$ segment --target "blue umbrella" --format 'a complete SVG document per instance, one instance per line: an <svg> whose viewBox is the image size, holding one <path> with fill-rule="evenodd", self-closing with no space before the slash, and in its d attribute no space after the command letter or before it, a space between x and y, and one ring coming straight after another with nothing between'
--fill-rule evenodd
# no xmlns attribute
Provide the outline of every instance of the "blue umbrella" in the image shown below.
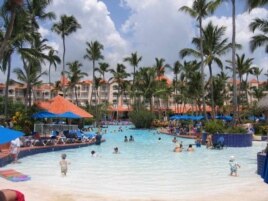
<svg viewBox="0 0 268 201"><path fill-rule="evenodd" d="M32 118L40 118L38 119L47 118L56 118L57 117L56 114L49 112L45 111L41 111L41 112L36 113L32 115Z"/></svg>
<svg viewBox="0 0 268 201"><path fill-rule="evenodd" d="M56 116L59 118L64 118L75 119L79 119L82 117L78 115L71 112L66 112L58 115Z"/></svg>
<svg viewBox="0 0 268 201"><path fill-rule="evenodd" d="M13 130L8 128L0 127L0 144L4 144L9 142L15 139L24 135L25 134L19 131Z"/></svg>

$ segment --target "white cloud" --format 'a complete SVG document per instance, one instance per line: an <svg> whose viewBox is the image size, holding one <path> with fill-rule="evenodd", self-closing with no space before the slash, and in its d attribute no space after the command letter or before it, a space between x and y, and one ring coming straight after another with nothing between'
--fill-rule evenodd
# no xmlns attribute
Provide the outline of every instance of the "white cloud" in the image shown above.
<svg viewBox="0 0 268 201"><path fill-rule="evenodd" d="M54 22L57 22L62 14L73 15L81 25L81 29L79 29L74 33L66 37L66 63L71 61L78 60L83 63L83 70L87 72L91 77L92 71L91 62L82 58L86 52L86 42L97 40L104 45L104 51L105 61L109 62L112 66L120 60L125 53L127 48L127 42L121 37L119 33L116 29L114 23L111 18L108 10L106 6L102 1L92 0L83 0L69 1L54 0L52 5L47 9L53 11L57 14L57 20ZM59 45L59 54L61 58L62 52L62 41L59 35L53 33L49 36ZM53 79L58 79L61 70L61 66L57 72L57 76Z"/></svg>

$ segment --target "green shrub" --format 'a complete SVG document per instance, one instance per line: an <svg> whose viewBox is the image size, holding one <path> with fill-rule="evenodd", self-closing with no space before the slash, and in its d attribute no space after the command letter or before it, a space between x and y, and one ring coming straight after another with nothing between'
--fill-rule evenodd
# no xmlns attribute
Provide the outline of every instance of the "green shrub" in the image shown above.
<svg viewBox="0 0 268 201"><path fill-rule="evenodd" d="M243 134L247 133L246 129L242 127L238 126L231 126L233 127L229 127L225 129L225 133L229 134L232 133L236 134L240 133Z"/></svg>
<svg viewBox="0 0 268 201"><path fill-rule="evenodd" d="M154 119L155 119L155 115L149 111L145 110L134 110L136 111L132 111L129 115L131 121L135 126L137 128L150 128Z"/></svg>
<svg viewBox="0 0 268 201"><path fill-rule="evenodd" d="M224 133L224 126L222 121L216 120L212 120L205 123L205 131L209 133L210 134L220 133Z"/></svg>
<svg viewBox="0 0 268 201"><path fill-rule="evenodd" d="M255 129L255 133L261 135L267 135L268 133L268 125L263 123L261 124L255 124L254 127Z"/></svg>

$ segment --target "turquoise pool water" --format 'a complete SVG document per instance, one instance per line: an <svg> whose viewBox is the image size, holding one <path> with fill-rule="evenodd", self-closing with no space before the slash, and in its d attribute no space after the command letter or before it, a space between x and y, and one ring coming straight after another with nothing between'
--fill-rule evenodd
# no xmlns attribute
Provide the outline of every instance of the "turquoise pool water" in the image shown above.
<svg viewBox="0 0 268 201"><path fill-rule="evenodd" d="M254 182L261 179L256 173L256 154L265 147L266 143L254 142L253 147L247 148L225 148L222 150L208 150L204 147L198 148L192 153L185 152L177 153L172 152L174 145L172 142L172 136L161 135L151 130L134 130L127 127L123 127L123 132L118 132L118 126L110 126L108 130L107 134L103 136L107 141L100 146L91 146L83 148L73 149L30 156L22 159L20 164L10 164L5 168L13 168L31 176L32 180L50 188L55 188L59 191L74 192L85 195L89 194L104 197L110 196L115 197L132 199L158 199L162 200L175 199L182 199L194 195L222 192L235 189L250 184L254 185ZM228 176L229 172L228 159L233 154L241 167L238 172L240 176L236 178ZM67 153L67 160L71 162L66 178L62 177L60 173L59 161L62 153ZM123 142L125 135L130 136L134 136L135 142ZM177 138L183 142L184 147L193 142L193 140ZM91 150L95 150L99 156L94 158L90 156ZM117 146L121 154L113 154L113 148ZM161 140L157 139L161 136Z"/></svg>

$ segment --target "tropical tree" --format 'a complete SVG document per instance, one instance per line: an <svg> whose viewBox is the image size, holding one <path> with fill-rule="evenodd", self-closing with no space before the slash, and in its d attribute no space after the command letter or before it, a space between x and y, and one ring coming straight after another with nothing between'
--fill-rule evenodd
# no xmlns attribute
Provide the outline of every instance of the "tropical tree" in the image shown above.
<svg viewBox="0 0 268 201"><path fill-rule="evenodd" d="M209 81L210 85L210 89L212 113L213 119L215 115L214 92L214 84L213 80L212 63L216 63L219 68L222 69L223 65L221 60L221 56L225 54L231 47L231 45L227 43L228 39L226 38L222 38L224 35L226 28L224 27L213 26L212 22L211 22L204 28L203 33L203 49L204 63L208 65L209 69L210 76ZM201 55L201 49L200 45L201 43L201 39L199 38L193 38L192 42L195 46L197 50L188 48L182 49L180 52L181 57L189 56L193 56L200 57Z"/></svg>
<svg viewBox="0 0 268 201"><path fill-rule="evenodd" d="M138 56L137 52L133 53L132 52L130 57L128 57L124 58L124 61L129 63L133 68L133 84L132 82L133 86L135 82L136 68L138 68L138 64L141 62L142 58L142 56Z"/></svg>
<svg viewBox="0 0 268 201"><path fill-rule="evenodd" d="M265 96L264 89L260 87L260 88L253 87L252 90L251 96L252 94L254 98L255 97L257 99L258 103L260 99Z"/></svg>
<svg viewBox="0 0 268 201"><path fill-rule="evenodd" d="M161 58L155 58L155 64L154 66L156 70L157 76L158 79L165 74L165 67L169 66L165 64L165 59Z"/></svg>
<svg viewBox="0 0 268 201"><path fill-rule="evenodd" d="M53 64L54 67L56 72L57 66L58 63L59 65L61 61L60 59L57 55L57 53L56 55L57 51L53 49L50 49L48 53L48 57L47 59L49 62L49 74L48 72L49 80L49 84L51 84L51 68Z"/></svg>
<svg viewBox="0 0 268 201"><path fill-rule="evenodd" d="M16 18L16 15L19 10L21 7L23 3L23 0L5 0L4 4L3 9L9 12L10 12L10 16L8 22L7 28L2 41L1 40L0 49L0 62L2 61L4 54L5 51L7 46L8 46L8 41L10 38L14 27L14 23Z"/></svg>
<svg viewBox="0 0 268 201"><path fill-rule="evenodd" d="M195 18L198 22L200 38L201 39L203 38L202 28L203 26L203 18L207 17L209 14L213 13L217 6L218 6L219 2L217 1L198 0L194 0L192 7L184 6L180 8L180 12L181 11L188 13L191 16ZM203 45L203 41L204 40L200 40L201 64L201 68L202 86L202 93L203 111L204 115L207 120L206 109L205 97L204 82L204 60Z"/></svg>
<svg viewBox="0 0 268 201"><path fill-rule="evenodd" d="M89 43L90 42L86 42L87 46L86 50L86 54L84 55L84 59L89 59L87 60L92 61L93 71L92 76L94 77L92 78L93 84L93 90L96 90L94 85L95 81L95 73L96 69L95 64L96 61L104 59L104 57L101 52L103 49L104 48L102 44L97 41L92 41ZM90 105L92 100L92 95L91 94Z"/></svg>
<svg viewBox="0 0 268 201"><path fill-rule="evenodd" d="M26 84L27 89L26 94L26 111L28 106L30 107L31 105L31 96L33 87L41 85L42 81L40 80L43 75L46 75L46 72L42 70L40 62L38 60L34 60L28 59L27 61L23 61L26 63L23 66L23 68L17 68L12 71L16 74L17 78L17 79Z"/></svg>
<svg viewBox="0 0 268 201"><path fill-rule="evenodd" d="M71 89L73 93L74 90L75 95L76 103L78 106L77 90L76 86L81 80L82 79L86 76L87 76L87 73L81 71L82 64L79 61L75 60L77 61L67 63L68 68L69 66L69 71L66 71L66 73L68 76L69 81L70 79L69 86Z"/></svg>
<svg viewBox="0 0 268 201"><path fill-rule="evenodd" d="M255 18L253 22L251 22L249 26L251 31L254 32L257 30L261 33L254 36L253 36L250 42L250 47L252 52L256 50L259 47L264 46L265 48L265 52L268 53L268 20L266 19Z"/></svg>
<svg viewBox="0 0 268 201"><path fill-rule="evenodd" d="M119 114L118 110L119 104L119 98L122 97L122 89L125 87L123 86L126 81L126 78L131 75L130 74L126 72L126 67L122 64L117 64L116 70L112 69L109 71L112 73L112 77L110 79L111 83L117 83L117 91L118 89L117 96L117 119L118 121Z"/></svg>
<svg viewBox="0 0 268 201"><path fill-rule="evenodd" d="M105 81L105 73L109 72L109 67L110 67L108 63L102 62L99 63L99 68L96 68L95 71L99 72L101 76L103 81Z"/></svg>
<svg viewBox="0 0 268 201"><path fill-rule="evenodd" d="M254 67L253 69L253 73L256 77L256 78L259 86L259 77L261 74L263 70L264 69L257 68L259 67Z"/></svg>
<svg viewBox="0 0 268 201"><path fill-rule="evenodd" d="M77 31L77 29L81 28L81 26L77 21L75 17L73 16L62 15L60 18L60 21L54 24L53 23L52 30L61 36L63 43L63 48L62 61L63 67L62 71L62 75L64 78L65 66L65 57L66 49L65 42L65 38L71 34ZM63 85L63 92L65 98L65 89Z"/></svg>
<svg viewBox="0 0 268 201"><path fill-rule="evenodd" d="M182 67L182 65L179 61L175 61L174 66L173 64L173 68L172 66L168 66L169 69L171 69L174 75L174 81L173 79L174 87L175 97L177 97L178 93L177 95L178 87L178 76L181 71ZM175 112L177 109L177 102L174 103L176 103Z"/></svg>
<svg viewBox="0 0 268 201"><path fill-rule="evenodd" d="M248 6L250 10L259 6L264 6L268 4L268 0L247 0Z"/></svg>

